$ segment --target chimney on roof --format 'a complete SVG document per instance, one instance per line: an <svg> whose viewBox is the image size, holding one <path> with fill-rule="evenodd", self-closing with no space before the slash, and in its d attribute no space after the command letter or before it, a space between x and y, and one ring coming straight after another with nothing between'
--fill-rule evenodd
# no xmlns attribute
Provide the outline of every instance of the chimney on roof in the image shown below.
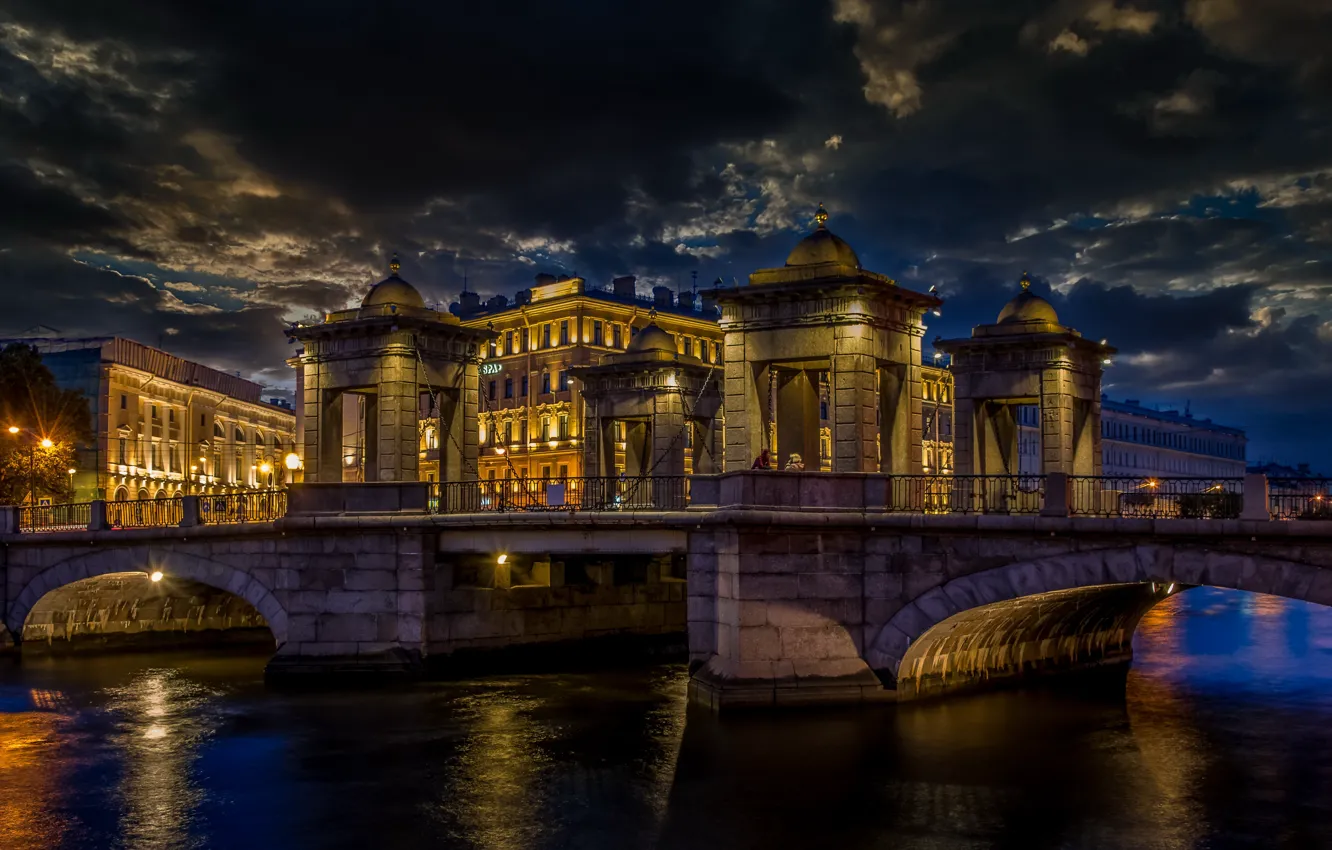
<svg viewBox="0 0 1332 850"><path fill-rule="evenodd" d="M672 292L668 287L662 286L654 286L653 291L654 306L659 309L672 307Z"/></svg>
<svg viewBox="0 0 1332 850"><path fill-rule="evenodd" d="M555 275L547 272L537 273L535 277L535 284L538 286L549 285L547 284L555 283L557 279Z"/></svg>
<svg viewBox="0 0 1332 850"><path fill-rule="evenodd" d="M636 295L636 277L632 275L625 275L613 279L612 284L613 294L618 297L631 298Z"/></svg>
<svg viewBox="0 0 1332 850"><path fill-rule="evenodd" d="M516 306L531 304L531 289L524 289L516 293L514 301Z"/></svg>
<svg viewBox="0 0 1332 850"><path fill-rule="evenodd" d="M678 303L681 309L692 311L695 309L695 297L693 292L689 290L681 290L678 294Z"/></svg>

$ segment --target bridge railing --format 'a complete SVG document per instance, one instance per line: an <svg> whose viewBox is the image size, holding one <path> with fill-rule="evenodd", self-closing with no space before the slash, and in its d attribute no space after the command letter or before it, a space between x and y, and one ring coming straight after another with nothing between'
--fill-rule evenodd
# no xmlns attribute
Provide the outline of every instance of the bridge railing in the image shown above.
<svg viewBox="0 0 1332 850"><path fill-rule="evenodd" d="M1269 511L1272 519L1291 520L1332 520L1332 479L1318 478L1269 478Z"/></svg>
<svg viewBox="0 0 1332 850"><path fill-rule="evenodd" d="M204 524L230 524L271 521L285 516L287 509L287 494L285 490L268 490L245 493L199 496L199 521Z"/></svg>
<svg viewBox="0 0 1332 850"><path fill-rule="evenodd" d="M180 524L183 516L183 498L161 498L154 499L127 501L111 501L106 503L106 517L108 528L129 528L171 526Z"/></svg>
<svg viewBox="0 0 1332 850"><path fill-rule="evenodd" d="M581 477L500 479L464 482L434 482L430 487L428 506L431 512L448 514L494 512L682 510L688 506L688 476L650 476L640 478L618 477Z"/></svg>
<svg viewBox="0 0 1332 850"><path fill-rule="evenodd" d="M33 533L78 530L86 530L90 525L92 513L92 502L31 506L20 507L18 513L19 531Z"/></svg>
<svg viewBox="0 0 1332 850"><path fill-rule="evenodd" d="M1240 517L1243 506L1243 478L1151 477L1117 476L1070 476L1069 516L1119 517L1126 518L1235 519Z"/></svg>
<svg viewBox="0 0 1332 850"><path fill-rule="evenodd" d="M1045 478L1041 475L923 475L894 475L889 478L886 511L897 513L954 514L1038 514L1044 505Z"/></svg>

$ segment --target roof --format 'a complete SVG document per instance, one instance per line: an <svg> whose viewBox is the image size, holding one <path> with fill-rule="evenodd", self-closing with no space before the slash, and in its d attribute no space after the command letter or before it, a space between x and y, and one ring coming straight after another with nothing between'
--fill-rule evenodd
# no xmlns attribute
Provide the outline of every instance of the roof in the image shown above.
<svg viewBox="0 0 1332 850"><path fill-rule="evenodd" d="M1121 401L1112 400L1102 396L1102 411L1112 411L1129 414L1164 422L1186 425L1192 428L1214 431L1244 437L1246 432L1241 428L1220 425L1215 423L1210 419L1200 419L1171 410L1162 411L1144 406L1135 400Z"/></svg>

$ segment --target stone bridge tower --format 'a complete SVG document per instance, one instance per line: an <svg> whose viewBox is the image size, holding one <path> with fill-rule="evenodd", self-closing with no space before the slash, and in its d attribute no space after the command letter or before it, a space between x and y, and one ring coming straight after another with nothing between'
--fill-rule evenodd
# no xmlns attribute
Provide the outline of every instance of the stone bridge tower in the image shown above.
<svg viewBox="0 0 1332 850"><path fill-rule="evenodd" d="M462 327L457 317L427 308L419 292L399 276L399 263L394 256L389 277L373 286L359 307L327 314L322 323L291 328L289 334L304 345L295 359L298 379L297 400L301 415L304 481L315 483L338 483L344 480L385 481L418 481L419 444L418 423L423 413L440 417L440 480L475 480L477 465L478 370L482 344L493 336L492 331Z"/></svg>
<svg viewBox="0 0 1332 850"><path fill-rule="evenodd" d="M970 338L935 341L935 347L952 355L951 367L955 383L954 431L955 472L959 475L1018 475L1018 405L1038 405L1042 472L1085 476L1100 475L1102 467L1100 440L1100 402L1103 365L1116 349L1084 338L1077 331L1061 325L1053 306L1029 290L1030 278L1024 273L1020 281L1022 291L1003 308L994 324L975 326Z"/></svg>
<svg viewBox="0 0 1332 850"><path fill-rule="evenodd" d="M725 342L725 469L745 470L765 446L775 425L778 469L794 452L800 454L810 470L817 470L820 453L820 387L825 378L829 388L827 417L832 434L832 472L920 473L922 464L921 359L922 315L942 302L937 297L899 288L891 278L863 269L853 248L826 228L827 215L821 204L816 216L817 228L793 248L784 267L758 270L749 276L749 285L717 293Z"/></svg>
<svg viewBox="0 0 1332 850"><path fill-rule="evenodd" d="M686 456L690 456L695 475L721 472L719 420L721 403L720 370L691 355L678 354L673 336L653 323L641 330L623 353L603 355L598 365L577 367L572 370L581 383L586 412L584 452L584 471L590 477L615 475L616 431L624 428L625 476L680 476L686 473Z"/></svg>

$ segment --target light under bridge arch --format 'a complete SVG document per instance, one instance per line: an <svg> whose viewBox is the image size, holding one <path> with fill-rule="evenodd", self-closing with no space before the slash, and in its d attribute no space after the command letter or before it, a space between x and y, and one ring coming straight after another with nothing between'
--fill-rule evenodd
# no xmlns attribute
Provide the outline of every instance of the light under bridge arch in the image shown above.
<svg viewBox="0 0 1332 850"><path fill-rule="evenodd" d="M288 614L269 588L245 571L229 565L185 552L151 547L129 547L97 550L79 554L38 571L23 584L6 611L4 624L12 640L22 635L25 622L37 602L49 592L81 580L116 573L161 571L168 576L191 580L238 596L254 607L264 617L279 649L286 643L288 634Z"/></svg>
<svg viewBox="0 0 1332 850"><path fill-rule="evenodd" d="M901 698L972 687L995 680L1125 661L1131 657L1131 638L1141 617L1174 589L1203 585L1267 594L1332 606L1332 568L1197 545L1157 545L1153 544L1082 551L1000 566L957 577L929 589L901 608L881 627L865 652L866 660L885 683L895 683Z"/></svg>

